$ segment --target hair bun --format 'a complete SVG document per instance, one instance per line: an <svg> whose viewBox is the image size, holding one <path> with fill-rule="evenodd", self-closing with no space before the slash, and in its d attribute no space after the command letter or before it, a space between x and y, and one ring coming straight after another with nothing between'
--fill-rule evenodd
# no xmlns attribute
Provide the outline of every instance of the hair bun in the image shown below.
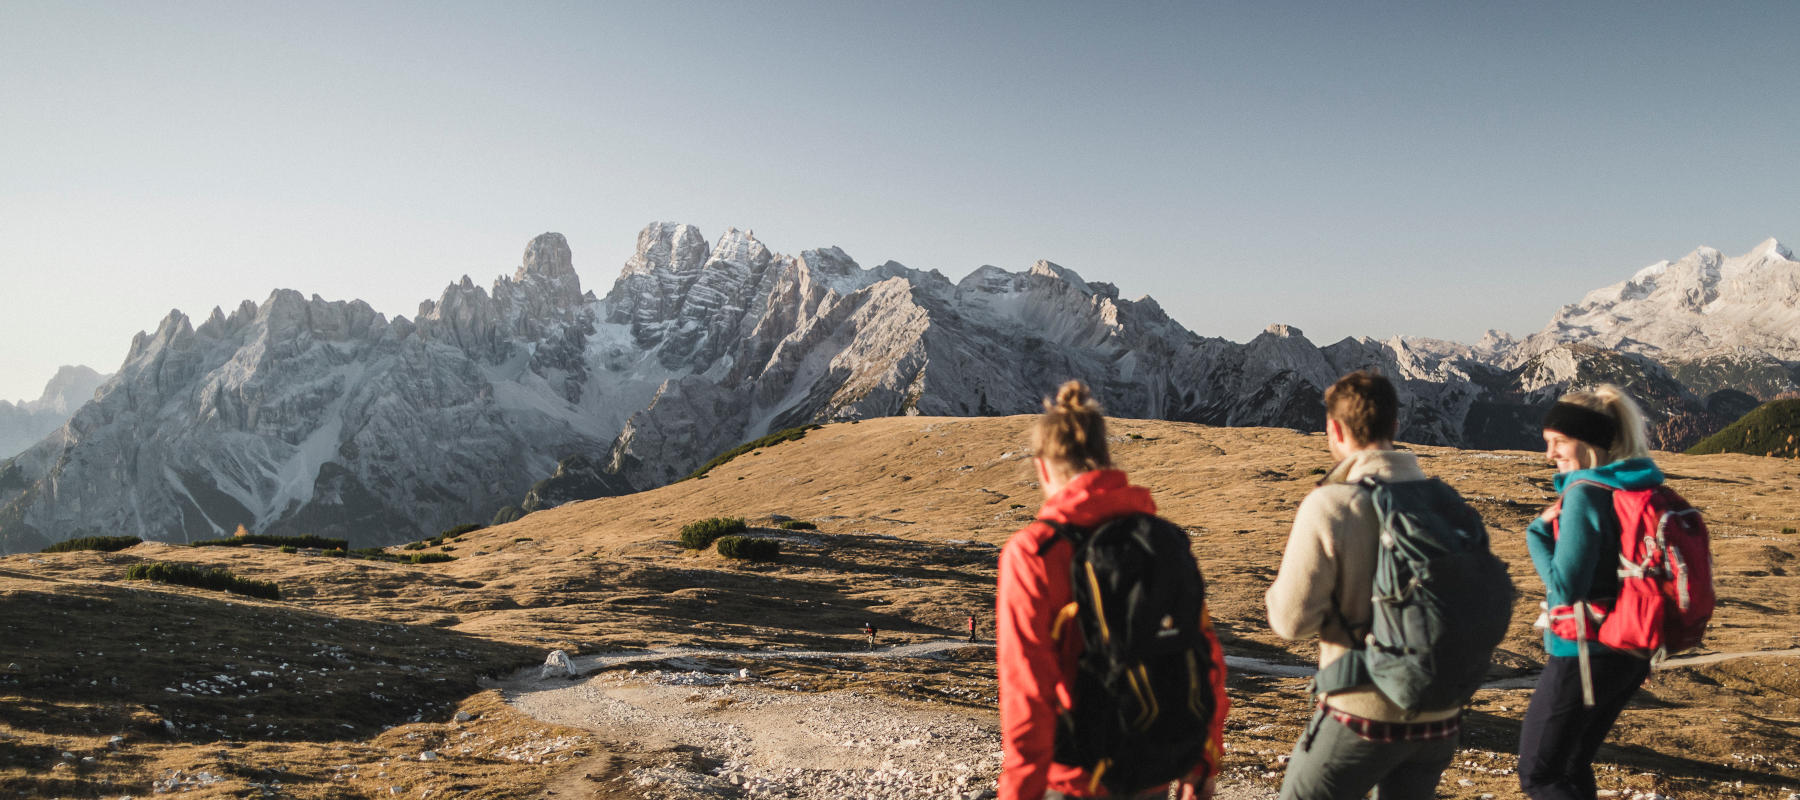
<svg viewBox="0 0 1800 800"><path fill-rule="evenodd" d="M1087 386L1079 380L1071 380L1064 383L1058 390L1055 401L1056 406L1073 411L1087 410L1093 403L1093 399Z"/></svg>

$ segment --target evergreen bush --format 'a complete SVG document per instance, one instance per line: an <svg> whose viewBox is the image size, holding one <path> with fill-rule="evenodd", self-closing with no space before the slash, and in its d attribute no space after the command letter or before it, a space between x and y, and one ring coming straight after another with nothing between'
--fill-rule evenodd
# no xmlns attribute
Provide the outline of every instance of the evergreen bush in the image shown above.
<svg viewBox="0 0 1800 800"><path fill-rule="evenodd" d="M240 536L191 542L189 546L198 547L218 546L223 547L233 547L250 545L293 546L300 548L314 548L323 550L338 549L348 549L348 541L344 539L328 538L311 535L283 536L260 534L250 534Z"/></svg>
<svg viewBox="0 0 1800 800"><path fill-rule="evenodd" d="M743 518L716 517L690 523L682 528L679 533L680 544L685 548L697 550L704 549L712 545L720 537L748 530Z"/></svg>
<svg viewBox="0 0 1800 800"><path fill-rule="evenodd" d="M126 571L126 580L142 580L222 591L272 600L280 600L279 587L273 582L253 580L239 578L228 570L220 568L207 568L183 563L150 562L131 565Z"/></svg>
<svg viewBox="0 0 1800 800"><path fill-rule="evenodd" d="M771 539L737 535L720 537L716 543L717 551L726 558L761 561L773 561L780 557L780 543Z"/></svg>
<svg viewBox="0 0 1800 800"><path fill-rule="evenodd" d="M802 520L794 520L790 519L778 523L779 527L788 530L816 530L817 526L813 522Z"/></svg>
<svg viewBox="0 0 1800 800"><path fill-rule="evenodd" d="M517 506L507 506L497 511L490 524L496 526L512 522L517 520L525 516L525 511Z"/></svg>
<svg viewBox="0 0 1800 800"><path fill-rule="evenodd" d="M418 553L405 557L408 562L414 564L420 564L441 563L455 560L456 556L446 553Z"/></svg>
<svg viewBox="0 0 1800 800"><path fill-rule="evenodd" d="M293 554L298 552L298 548L292 545L283 545L278 548L279 552L287 554Z"/></svg>
<svg viewBox="0 0 1800 800"><path fill-rule="evenodd" d="M98 536L72 539L50 545L42 550L43 553L52 553L82 551L116 552L142 543L141 538L130 536Z"/></svg>
<svg viewBox="0 0 1800 800"><path fill-rule="evenodd" d="M726 463L743 454L785 442L803 438L808 431L820 429L822 425L813 424L789 428L737 446L719 454L688 476L688 479L705 477L710 470Z"/></svg>

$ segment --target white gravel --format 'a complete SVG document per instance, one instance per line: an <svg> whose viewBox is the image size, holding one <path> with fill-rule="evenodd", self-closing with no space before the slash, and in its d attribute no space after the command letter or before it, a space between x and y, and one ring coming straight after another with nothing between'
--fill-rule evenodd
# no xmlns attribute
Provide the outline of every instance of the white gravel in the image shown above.
<svg viewBox="0 0 1800 800"><path fill-rule="evenodd" d="M499 686L513 707L544 721L587 729L615 742L642 743L649 751L675 753L664 763L636 769L629 777L645 798L793 798L800 800L967 798L990 796L1001 762L996 712L879 698L852 690L807 694L766 686L751 671L722 673L691 668L698 665L683 658L699 652L653 654L665 658L656 669L606 672L573 682L563 678L539 680L528 671ZM1274 795L1264 788L1221 786L1219 800L1266 800ZM645 653L581 658L577 665L590 669L647 658Z"/></svg>

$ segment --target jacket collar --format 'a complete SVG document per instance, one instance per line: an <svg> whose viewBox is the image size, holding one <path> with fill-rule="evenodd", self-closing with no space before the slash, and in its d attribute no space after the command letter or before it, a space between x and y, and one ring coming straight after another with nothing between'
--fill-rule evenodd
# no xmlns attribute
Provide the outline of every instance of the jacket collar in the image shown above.
<svg viewBox="0 0 1800 800"><path fill-rule="evenodd" d="M1337 463L1319 482L1320 486L1338 483L1355 484L1367 477L1374 477L1384 481L1395 482L1421 480L1426 477L1413 453L1386 449L1359 450Z"/></svg>
<svg viewBox="0 0 1800 800"><path fill-rule="evenodd" d="M1662 484L1665 476L1649 457L1641 457L1617 461L1593 468L1557 474L1554 478L1555 489L1560 493L1571 483L1584 480L1596 482L1616 489L1633 490L1647 488Z"/></svg>
<svg viewBox="0 0 1800 800"><path fill-rule="evenodd" d="M1156 507L1147 489L1130 484L1125 473L1115 469L1101 469L1083 473L1074 478L1055 495L1047 499L1036 516L1041 520L1087 527L1117 516L1132 513L1155 513Z"/></svg>

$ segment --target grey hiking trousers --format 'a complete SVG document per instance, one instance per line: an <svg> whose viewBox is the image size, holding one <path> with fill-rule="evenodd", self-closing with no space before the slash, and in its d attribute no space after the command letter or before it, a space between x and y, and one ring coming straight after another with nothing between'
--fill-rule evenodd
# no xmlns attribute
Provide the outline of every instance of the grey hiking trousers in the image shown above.
<svg viewBox="0 0 1800 800"><path fill-rule="evenodd" d="M1329 710L1321 707L1316 712L1289 760L1279 796L1281 800L1359 800L1371 789L1377 789L1376 800L1429 800L1434 797L1442 773L1453 758L1460 737L1455 736L1417 741L1376 741L1363 738L1330 715Z"/></svg>

